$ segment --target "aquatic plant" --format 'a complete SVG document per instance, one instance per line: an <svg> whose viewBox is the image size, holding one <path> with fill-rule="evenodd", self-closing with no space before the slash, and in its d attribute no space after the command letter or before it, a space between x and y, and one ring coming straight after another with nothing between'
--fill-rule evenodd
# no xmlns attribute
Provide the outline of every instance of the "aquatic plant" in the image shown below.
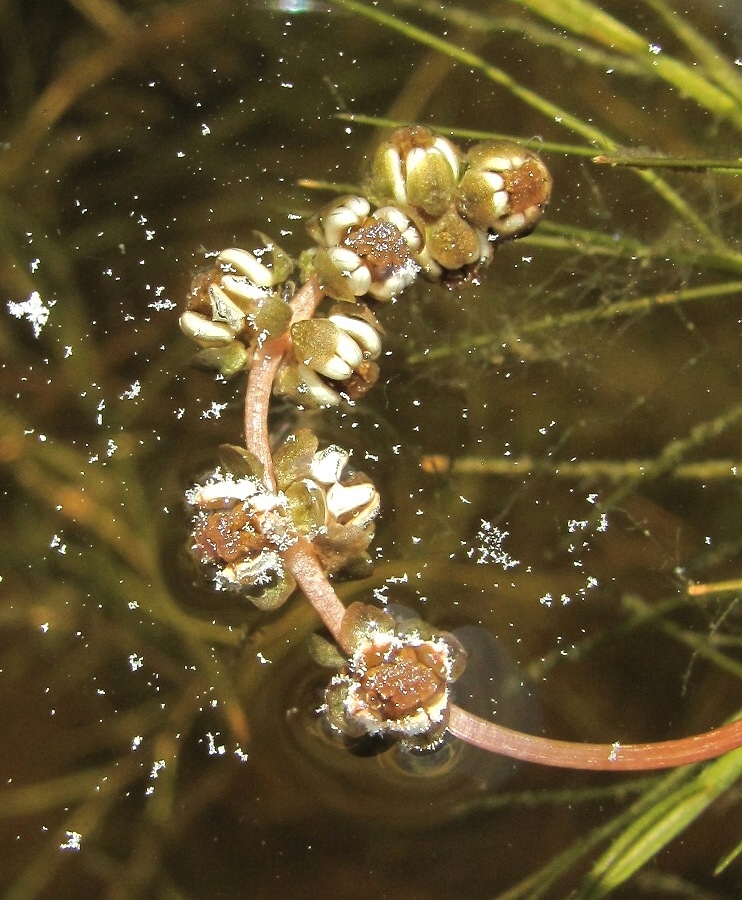
<svg viewBox="0 0 742 900"><path fill-rule="evenodd" d="M329 895L448 897L599 897L611 892L739 896L737 823L741 751L660 774L588 772L519 764L453 736L459 708L525 733L594 741L681 738L731 717L739 703L740 550L739 215L740 64L732 25L689 3L687 17L660 0L623 4L505 0L482 15L474 3L180 0L154 6L130 0L10 1L3 6L3 138L0 159L0 267L7 315L1 317L2 622L2 890L12 900L54 895L152 896ZM448 257L414 259L414 222L380 207L354 179L371 143L412 120L466 145L500 139L524 145L548 163L556 185L548 214L527 237L475 244L466 228L470 255L496 250L492 268L461 282L427 280ZM244 384L262 333L289 334L265 420L254 404L250 427L265 430L277 490L265 488L263 462L244 445ZM359 198L312 223L313 250L300 261L298 283L315 271L335 294L291 326L292 304L312 294L272 279L291 260L245 230L261 226L297 257L319 191ZM177 319L203 248L245 246L273 275L250 289L240 267L260 272L245 253L212 256L192 295L188 327L201 336L196 365L221 371L216 381L186 372L187 342L177 338ZM306 590L340 626L317 640L318 619L277 546L294 533L320 562ZM385 282L362 259L384 233L397 278ZM441 212L452 179L439 160L437 198L423 201L425 225ZM354 214L374 221L339 248L337 229ZM189 517L197 562L213 580L196 577L184 556ZM293 414L290 398L300 395L320 408ZM397 195L388 176L389 208L420 194ZM413 679L412 706L396 688ZM509 719L513 696L529 701Z"/></svg>
<svg viewBox="0 0 742 900"><path fill-rule="evenodd" d="M346 734L397 735L413 746L434 747L445 731L489 751L547 765L581 769L634 770L665 768L711 759L742 745L742 719L692 737L656 743L595 745L560 741L520 733L481 719L449 701L448 685L463 671L465 654L452 636L431 634L422 623L400 629L390 614L356 602L347 612L327 577L357 566L371 540L380 498L368 477L358 474L343 478L349 455L334 445L319 451L319 439L305 427L271 448L268 423L271 393L290 399L299 409L315 409L358 400L374 384L367 367L381 354L381 327L364 301L396 301L421 273L428 280L458 281L478 276L499 242L527 235L537 226L552 194L551 176L537 154L511 141L479 142L463 153L454 143L420 125L397 129L374 153L366 179L366 196L346 196L329 204L309 224L309 233L319 244L302 255L300 288L288 281L294 269L283 250L261 234L264 245L253 252L232 248L218 253L215 268L196 277L187 309L180 318L181 329L201 347L195 363L230 377L247 368L244 447L229 447L225 465L187 493L188 502L196 510L192 549L200 561L215 569L216 588L240 591L262 609L275 609L286 601L298 584L347 658L327 693L325 707L333 727ZM338 302L327 315L319 311L325 295Z"/></svg>

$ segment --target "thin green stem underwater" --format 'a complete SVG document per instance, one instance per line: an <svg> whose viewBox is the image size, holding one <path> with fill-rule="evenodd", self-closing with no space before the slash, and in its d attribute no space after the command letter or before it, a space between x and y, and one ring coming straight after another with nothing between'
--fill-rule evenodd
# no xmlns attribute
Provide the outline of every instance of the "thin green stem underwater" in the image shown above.
<svg viewBox="0 0 742 900"><path fill-rule="evenodd" d="M530 335L577 327L612 320L620 317L648 313L662 306L672 306L686 303L739 295L742 291L742 281L734 281L664 292L656 294L595 305L588 308L560 314L551 314L522 323L519 327L521 334ZM410 365L430 362L485 349L502 342L501 335L486 333L468 337L465 342L448 344L427 349L423 352L413 353L406 358Z"/></svg>
<svg viewBox="0 0 742 900"><path fill-rule="evenodd" d="M618 143L603 131L522 84L507 71L488 62L479 55L373 6L368 6L355 0L329 0L333 3L399 33L452 59L475 71L479 71L489 80L503 88L519 100L542 114L548 122L553 122L582 137L596 148L610 153L619 150ZM637 175L646 183L713 248L720 253L726 251L726 245L696 211L667 182L652 171L636 168ZM670 58L662 62L663 73L670 81L684 77L687 72L691 73L693 84L703 100L731 117L742 128L742 112L727 95L705 82L699 83L690 70ZM573 20L579 32L584 25L582 8ZM584 4L590 12L598 15L601 25L606 16L590 4ZM634 50L633 32L627 29L624 37ZM650 73L655 60L650 60Z"/></svg>

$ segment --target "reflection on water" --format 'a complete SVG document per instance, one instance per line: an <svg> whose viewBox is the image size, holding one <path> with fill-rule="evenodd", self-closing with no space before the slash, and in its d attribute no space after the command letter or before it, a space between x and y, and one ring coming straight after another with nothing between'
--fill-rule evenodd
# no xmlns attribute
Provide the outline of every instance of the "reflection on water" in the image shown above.
<svg viewBox="0 0 742 900"><path fill-rule="evenodd" d="M431 756L348 752L323 730L316 710L326 679L304 648L318 621L301 597L266 615L214 590L182 563L189 525L182 492L215 463L218 444L240 441L243 386L190 370L177 314L206 250L251 243L254 227L271 233L295 256L306 246L302 219L328 199L297 185L300 178L353 183L375 132L334 118L339 99L356 112L383 117L394 107L421 121L543 139L556 185L547 223L521 245L502 245L481 283L422 288L380 312L386 334L381 380L363 403L312 419L324 438L348 447L382 493L374 582L345 589L344 598L399 604L461 636L471 657L456 694L462 706L516 727L574 740L648 740L682 736L718 724L737 708L742 515L739 378L740 180L722 172L635 172L590 162L601 129L620 145L685 156L738 157L742 93L735 78L738 43L708 4L669 18L663 3L612 5L652 52L633 53L627 31L615 31L612 45L526 11L530 4L496 5L483 25L470 3L441 23L437 3L419 17L413 3L383 6L475 52L519 82L513 90L470 64L452 67L410 39L322 3L177 0L168 4L63 4L10 0L2 9L3 64L0 187L2 545L0 549L1 879L3 896L491 898L521 883L511 896L528 897L561 852L576 861L542 896L564 896L581 881L595 855L626 827L615 818L655 783L518 766L452 742ZM710 875L736 839L729 808L658 855L615 896L657 896L669 877L689 895L740 896L739 863ZM664 58L681 62L697 79L670 87L662 79ZM709 56L678 25L687 22L719 47ZM419 463L434 454L442 465L426 472Z"/></svg>
<svg viewBox="0 0 742 900"><path fill-rule="evenodd" d="M309 12L314 13L329 13L333 11L330 6L317 0L250 0L248 5L251 10L262 10L292 14L296 14Z"/></svg>

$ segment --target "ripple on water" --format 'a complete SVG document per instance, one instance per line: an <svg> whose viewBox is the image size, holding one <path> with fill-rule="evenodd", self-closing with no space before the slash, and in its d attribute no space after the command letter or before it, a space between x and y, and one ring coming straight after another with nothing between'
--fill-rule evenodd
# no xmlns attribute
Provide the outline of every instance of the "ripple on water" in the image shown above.
<svg viewBox="0 0 742 900"><path fill-rule="evenodd" d="M291 777L304 798L342 815L407 828L432 826L454 815L468 803L503 786L518 771L519 763L478 749L449 736L438 748L426 752L403 750L398 744L371 737L351 745L332 732L318 709L331 673L312 664L305 647L298 647L275 669L260 695L270 699L270 709L254 710L251 719L256 730L266 729L265 746L270 748L264 763L274 768L284 782ZM466 709L510 727L533 731L538 719L535 701L503 642L480 626L465 626L453 632L469 653L467 669L455 686L455 700Z"/></svg>

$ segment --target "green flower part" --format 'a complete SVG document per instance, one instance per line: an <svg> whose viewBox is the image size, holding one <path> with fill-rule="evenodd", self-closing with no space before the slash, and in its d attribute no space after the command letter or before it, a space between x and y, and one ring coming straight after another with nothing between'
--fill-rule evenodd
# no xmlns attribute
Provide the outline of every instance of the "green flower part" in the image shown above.
<svg viewBox="0 0 742 900"><path fill-rule="evenodd" d="M415 125L396 130L377 150L371 162L368 194L378 205L388 203L405 207L411 207L429 216L437 216L443 213L453 200L459 177L460 162L458 149L453 143L422 126Z"/></svg>
<svg viewBox="0 0 742 900"><path fill-rule="evenodd" d="M474 227L462 218L452 205L446 212L426 227L424 253L420 257L428 277L437 278L470 267L476 267L487 264L492 256L492 249L485 232ZM445 271L436 270L436 265Z"/></svg>
<svg viewBox="0 0 742 900"><path fill-rule="evenodd" d="M285 359L274 383L274 393L287 398L302 408L316 408L337 405L344 399L354 401L367 392L378 379L378 367L375 362L381 352L381 327L371 312L362 304L342 304L335 307L327 317L296 322L291 327L293 356Z"/></svg>

